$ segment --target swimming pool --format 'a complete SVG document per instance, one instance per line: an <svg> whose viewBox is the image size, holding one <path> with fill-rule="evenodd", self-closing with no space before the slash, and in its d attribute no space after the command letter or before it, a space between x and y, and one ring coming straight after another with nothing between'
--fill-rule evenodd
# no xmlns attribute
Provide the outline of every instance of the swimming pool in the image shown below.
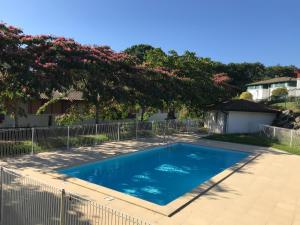
<svg viewBox="0 0 300 225"><path fill-rule="evenodd" d="M58 172L115 190L156 204L163 206L190 191L219 173L235 164L250 155L246 152L234 151L183 143L177 143L171 145L151 148L146 150L119 156L108 159L69 168L59 170Z"/></svg>

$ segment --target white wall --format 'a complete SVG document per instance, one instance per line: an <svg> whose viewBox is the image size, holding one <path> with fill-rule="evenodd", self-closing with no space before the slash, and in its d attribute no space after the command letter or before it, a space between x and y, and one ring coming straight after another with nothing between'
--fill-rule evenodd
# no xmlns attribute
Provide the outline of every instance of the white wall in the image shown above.
<svg viewBox="0 0 300 225"><path fill-rule="evenodd" d="M227 115L219 111L211 111L207 113L206 118L204 122L204 125L207 129L208 127L209 132L216 133L223 133L225 124L226 116Z"/></svg>
<svg viewBox="0 0 300 225"><path fill-rule="evenodd" d="M148 118L148 121L162 121L166 120L168 114L167 112L163 112L159 110L157 113L155 113ZM141 116L141 109L137 115L137 117ZM176 118L178 118L178 113L175 113Z"/></svg>
<svg viewBox="0 0 300 225"><path fill-rule="evenodd" d="M160 112L156 113L152 115L147 119L150 121L155 121L153 120L158 121L164 121L167 117L168 113L163 113Z"/></svg>
<svg viewBox="0 0 300 225"><path fill-rule="evenodd" d="M272 96L272 91L278 88L279 87L271 87L267 89L259 88L261 89L252 89L248 87L247 90L247 91L251 93L253 97L253 100L257 101L260 100L267 99ZM287 88L288 92L289 92L288 95L291 96L300 96L300 79L297 79L297 87L292 87L288 86L288 83L285 83L284 87Z"/></svg>
<svg viewBox="0 0 300 225"><path fill-rule="evenodd" d="M258 132L259 130L259 126L260 124L271 125L276 116L276 113L271 113L251 112L240 112L230 111L228 116L227 129L227 133L249 133Z"/></svg>
<svg viewBox="0 0 300 225"><path fill-rule="evenodd" d="M248 87L247 91L251 93L253 97L253 100L258 101L256 100L260 100L267 99L269 96L270 98L271 93L269 89L262 89L264 88L258 89L249 89Z"/></svg>

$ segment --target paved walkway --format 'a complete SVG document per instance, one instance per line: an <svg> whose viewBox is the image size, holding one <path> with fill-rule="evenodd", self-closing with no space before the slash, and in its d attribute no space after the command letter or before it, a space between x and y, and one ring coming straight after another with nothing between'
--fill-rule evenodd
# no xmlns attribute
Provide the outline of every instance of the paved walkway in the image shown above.
<svg viewBox="0 0 300 225"><path fill-rule="evenodd" d="M141 148L155 144L161 144L156 141L130 141L111 143L106 143L96 148L83 148L75 151L43 153L33 156L26 156L13 159L9 159L1 163L4 165L30 175L58 187L63 187L70 191L76 192L102 204L124 211L129 214L146 220L158 225L166 225L170 224L179 225L251 225L269 224L278 225L295 225L300 224L300 157L295 155L288 154L264 148L244 145L219 142L202 139L196 136L182 136L173 139L175 140L195 142L205 145L235 149L262 152L260 156L201 196L176 214L171 217L167 217L162 215L121 200L116 199L112 201L108 201L104 200L106 196L100 193L77 186L64 181L55 179L47 174L47 170L103 158L109 157L113 155L134 151Z"/></svg>

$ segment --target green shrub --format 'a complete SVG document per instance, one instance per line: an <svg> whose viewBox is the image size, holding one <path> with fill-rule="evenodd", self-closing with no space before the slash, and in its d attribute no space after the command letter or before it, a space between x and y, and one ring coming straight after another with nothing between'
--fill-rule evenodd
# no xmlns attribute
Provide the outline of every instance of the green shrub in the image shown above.
<svg viewBox="0 0 300 225"><path fill-rule="evenodd" d="M24 154L29 153L32 151L32 142L28 140L26 141L22 141L14 142L12 141L0 142L0 156L4 156L2 157L9 156ZM40 152L42 151L42 147L40 146L36 143L33 144L34 152Z"/></svg>
<svg viewBox="0 0 300 225"><path fill-rule="evenodd" d="M272 91L272 96L274 97L278 97L287 96L288 94L288 90L286 88L280 87L281 88L277 88Z"/></svg>
<svg viewBox="0 0 300 225"><path fill-rule="evenodd" d="M240 99L252 101L253 99L253 95L249 92L245 92L241 93L241 94L239 98Z"/></svg>
<svg viewBox="0 0 300 225"><path fill-rule="evenodd" d="M56 124L60 126L64 126L73 125L84 121L85 120L91 119L93 117L90 111L88 106L85 107L73 106L72 107L68 109L66 113L61 115L56 116L55 119Z"/></svg>

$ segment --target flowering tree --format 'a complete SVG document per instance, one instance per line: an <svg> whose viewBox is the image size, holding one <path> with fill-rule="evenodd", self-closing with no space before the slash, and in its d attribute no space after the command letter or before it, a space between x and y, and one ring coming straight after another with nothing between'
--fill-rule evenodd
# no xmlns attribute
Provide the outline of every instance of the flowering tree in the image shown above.
<svg viewBox="0 0 300 225"><path fill-rule="evenodd" d="M148 109L153 108L159 109L163 107L165 102L169 100L174 94L176 90L172 87L177 85L174 84L179 81L175 74L162 68L156 67L158 68L150 68L145 65L140 66L136 66L136 70L134 74L134 82L130 89L132 94L130 100L131 98L131 103L139 106L141 110L141 120L145 119L144 118L144 114Z"/></svg>
<svg viewBox="0 0 300 225"><path fill-rule="evenodd" d="M175 108L184 105L193 111L197 111L214 102L216 94L216 87L212 79L213 67L211 60L197 57L195 53L186 51L183 55L178 55L175 51L171 51L167 54L160 49L155 49L153 50L149 50L146 54L146 63L151 67L161 66L174 73L178 79L176 83L169 83L169 89L173 89L175 91L168 92L164 99L169 111L169 118L175 118Z"/></svg>
<svg viewBox="0 0 300 225"><path fill-rule="evenodd" d="M18 116L24 114L24 109L21 107L23 102L29 99L32 94L32 89L28 87L34 82L31 75L30 66L30 61L26 50L24 47L21 39L23 34L21 30L15 27L9 26L5 24L1 23L0 26L0 91L0 100L3 110L8 113L12 115L15 119L15 126L18 126Z"/></svg>

